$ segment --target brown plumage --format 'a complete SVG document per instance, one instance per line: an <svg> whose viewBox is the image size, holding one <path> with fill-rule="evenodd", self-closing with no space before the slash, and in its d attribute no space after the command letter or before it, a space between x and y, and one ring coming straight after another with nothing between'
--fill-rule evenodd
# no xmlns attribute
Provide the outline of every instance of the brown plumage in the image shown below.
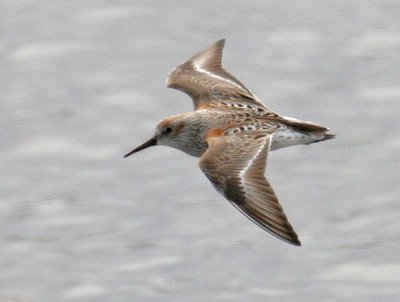
<svg viewBox="0 0 400 302"><path fill-rule="evenodd" d="M154 145L166 145L200 158L199 165L201 169L217 190L221 193L246 216L266 231L291 244L300 245L298 237L285 215L273 189L265 177L266 163L269 151L298 144L308 144L332 138L335 136L328 133L328 128L316 124L282 116L270 110L242 83L222 67L222 55L224 40L220 40L194 56L171 72L167 79L168 87L179 89L192 97L195 111L166 118L158 124L154 137L130 152L126 156Z"/></svg>

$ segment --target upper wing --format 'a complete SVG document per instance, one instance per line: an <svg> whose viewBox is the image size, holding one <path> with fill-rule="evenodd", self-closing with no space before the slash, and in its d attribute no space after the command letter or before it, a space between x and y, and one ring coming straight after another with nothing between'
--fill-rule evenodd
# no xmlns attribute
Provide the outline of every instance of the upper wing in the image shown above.
<svg viewBox="0 0 400 302"><path fill-rule="evenodd" d="M261 106L264 106L242 83L229 73L222 68L222 57L225 40L223 39L211 45L203 51L197 54L184 63L179 66L170 73L166 82L168 87L178 89L189 95L193 100L195 109L198 109L201 105L210 101L222 100L226 101L238 99Z"/></svg>
<svg viewBox="0 0 400 302"><path fill-rule="evenodd" d="M264 229L281 239L296 246L301 244L296 234L283 211L275 194L273 189L267 180L264 175L267 157L271 141L271 135L258 132L253 134L246 133L230 136L221 136L208 139L209 147L200 160L200 168L210 180L218 191L220 192L237 208L251 220Z"/></svg>

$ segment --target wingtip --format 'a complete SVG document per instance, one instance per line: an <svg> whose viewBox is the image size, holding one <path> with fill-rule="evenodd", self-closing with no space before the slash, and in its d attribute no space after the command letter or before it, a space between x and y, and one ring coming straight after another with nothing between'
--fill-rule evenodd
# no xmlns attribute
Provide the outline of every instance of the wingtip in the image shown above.
<svg viewBox="0 0 400 302"><path fill-rule="evenodd" d="M302 245L302 244L297 235L293 230L291 234L290 233L290 238L286 236L279 236L279 234L273 233L271 234L273 235L285 242L295 246L301 247ZM270 230L267 231L271 232Z"/></svg>
<svg viewBox="0 0 400 302"><path fill-rule="evenodd" d="M222 62L223 49L225 44L225 39L223 38L211 44L206 48L200 52L190 58L188 61L191 65L192 64L194 63L203 68L210 68L214 67L218 69L219 68L221 68Z"/></svg>
<svg viewBox="0 0 400 302"><path fill-rule="evenodd" d="M224 39L226 38L223 38L219 40L210 45L207 49L215 48L223 50L222 49L224 48L226 40Z"/></svg>
<svg viewBox="0 0 400 302"><path fill-rule="evenodd" d="M223 38L214 43L222 47L225 45L226 40L227 39Z"/></svg>
<svg viewBox="0 0 400 302"><path fill-rule="evenodd" d="M296 238L296 240L290 242L292 245L300 247L302 246L302 244L298 238Z"/></svg>
<svg viewBox="0 0 400 302"><path fill-rule="evenodd" d="M193 68L194 65L201 68L208 69L213 69L220 70L222 67L222 60L223 50L225 43L225 38L223 38L211 44L206 48L200 52L196 54L190 58L170 72L165 81L166 86L170 88L176 88L176 79L182 71L188 68Z"/></svg>

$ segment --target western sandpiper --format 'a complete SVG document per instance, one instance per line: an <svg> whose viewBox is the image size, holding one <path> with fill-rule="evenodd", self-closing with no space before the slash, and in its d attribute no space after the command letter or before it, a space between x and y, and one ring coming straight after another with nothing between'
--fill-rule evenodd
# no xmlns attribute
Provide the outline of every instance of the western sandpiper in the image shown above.
<svg viewBox="0 0 400 302"><path fill-rule="evenodd" d="M309 144L333 138L326 127L277 114L269 109L242 83L222 67L222 54L225 41L220 40L189 59L171 72L166 81L168 87L178 89L189 95L192 99L195 111L169 117L161 121L156 128L154 137L125 155L125 157L151 146L164 145L178 149L190 155L200 158L199 163L200 168L218 191L248 218L266 231L287 242L296 245L301 245L297 235L285 215L272 187L265 177L265 174L268 151L299 144Z"/></svg>

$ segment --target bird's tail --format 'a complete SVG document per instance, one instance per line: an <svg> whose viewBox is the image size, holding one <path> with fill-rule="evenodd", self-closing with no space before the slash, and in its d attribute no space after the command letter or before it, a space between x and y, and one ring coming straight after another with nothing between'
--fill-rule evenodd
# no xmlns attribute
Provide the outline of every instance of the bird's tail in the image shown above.
<svg viewBox="0 0 400 302"><path fill-rule="evenodd" d="M324 136L323 136L320 138L308 144L310 144L315 143L323 141L332 139L336 138L336 134L329 133L325 133Z"/></svg>
<svg viewBox="0 0 400 302"><path fill-rule="evenodd" d="M322 140L328 140L336 138L336 134L328 133L326 133L323 138Z"/></svg>

